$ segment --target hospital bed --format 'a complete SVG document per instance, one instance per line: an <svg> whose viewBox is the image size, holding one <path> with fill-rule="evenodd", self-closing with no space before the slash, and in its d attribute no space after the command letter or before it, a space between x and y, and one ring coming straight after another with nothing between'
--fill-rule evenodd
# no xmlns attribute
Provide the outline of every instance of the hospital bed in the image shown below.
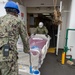
<svg viewBox="0 0 75 75"><path fill-rule="evenodd" d="M46 37L45 35L37 34L35 35L30 37L29 41L30 49L31 57L31 61L33 69L39 69L41 66L44 60L44 59L46 56L48 48L49 48L50 40L51 39L49 35ZM19 71L20 73L24 72L29 72L30 61L29 56L28 54L23 52L23 46L20 38L18 44L17 42L18 53L19 61L18 59ZM25 74L26 73L24 73L24 74Z"/></svg>

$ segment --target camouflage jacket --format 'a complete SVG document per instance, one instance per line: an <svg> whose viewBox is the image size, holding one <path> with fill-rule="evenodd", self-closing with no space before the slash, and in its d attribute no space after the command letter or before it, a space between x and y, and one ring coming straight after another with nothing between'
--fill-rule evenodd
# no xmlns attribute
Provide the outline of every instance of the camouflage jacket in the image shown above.
<svg viewBox="0 0 75 75"><path fill-rule="evenodd" d="M41 28L37 27L34 33L35 34L48 34L48 31L46 27L44 26Z"/></svg>
<svg viewBox="0 0 75 75"><path fill-rule="evenodd" d="M16 17L12 15L8 14L2 17L0 17L0 47L7 43L8 41L11 47L12 48L16 50L17 48L17 43L19 36L20 35L22 39L24 50L24 52L27 52L29 49L29 43L28 38L27 29L23 22L17 17Z"/></svg>

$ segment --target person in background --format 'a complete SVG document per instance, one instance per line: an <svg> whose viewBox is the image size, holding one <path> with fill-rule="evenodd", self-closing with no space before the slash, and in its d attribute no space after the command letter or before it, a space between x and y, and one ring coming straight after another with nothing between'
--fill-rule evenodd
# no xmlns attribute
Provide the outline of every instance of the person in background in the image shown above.
<svg viewBox="0 0 75 75"><path fill-rule="evenodd" d="M43 22L39 22L39 24L34 33L35 34L43 34L48 35L48 31L46 27L44 26Z"/></svg>
<svg viewBox="0 0 75 75"><path fill-rule="evenodd" d="M19 75L18 72L18 62L17 61L18 59L17 46L16 46L19 36L20 35L22 39L24 50L24 52L29 53L30 48L29 47L29 42L28 38L27 29L23 22L18 18L18 16L19 12L20 12L17 4L13 1L8 1L5 6L5 11L6 9L7 14L1 17L0 18L0 75Z"/></svg>

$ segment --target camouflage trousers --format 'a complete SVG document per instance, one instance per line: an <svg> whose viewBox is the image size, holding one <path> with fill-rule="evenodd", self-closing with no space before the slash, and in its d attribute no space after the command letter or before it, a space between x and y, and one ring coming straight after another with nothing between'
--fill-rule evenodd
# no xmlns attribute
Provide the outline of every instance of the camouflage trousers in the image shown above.
<svg viewBox="0 0 75 75"><path fill-rule="evenodd" d="M14 62L0 62L0 75L18 75L18 66L17 62L14 63L12 67L12 63Z"/></svg>

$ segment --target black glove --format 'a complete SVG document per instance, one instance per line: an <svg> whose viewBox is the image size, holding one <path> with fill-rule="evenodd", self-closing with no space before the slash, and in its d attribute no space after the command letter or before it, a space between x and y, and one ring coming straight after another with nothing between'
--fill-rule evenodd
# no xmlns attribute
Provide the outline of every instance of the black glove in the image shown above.
<svg viewBox="0 0 75 75"><path fill-rule="evenodd" d="M33 34L36 35L36 33Z"/></svg>
<svg viewBox="0 0 75 75"><path fill-rule="evenodd" d="M45 35L48 39L48 35L46 34Z"/></svg>

